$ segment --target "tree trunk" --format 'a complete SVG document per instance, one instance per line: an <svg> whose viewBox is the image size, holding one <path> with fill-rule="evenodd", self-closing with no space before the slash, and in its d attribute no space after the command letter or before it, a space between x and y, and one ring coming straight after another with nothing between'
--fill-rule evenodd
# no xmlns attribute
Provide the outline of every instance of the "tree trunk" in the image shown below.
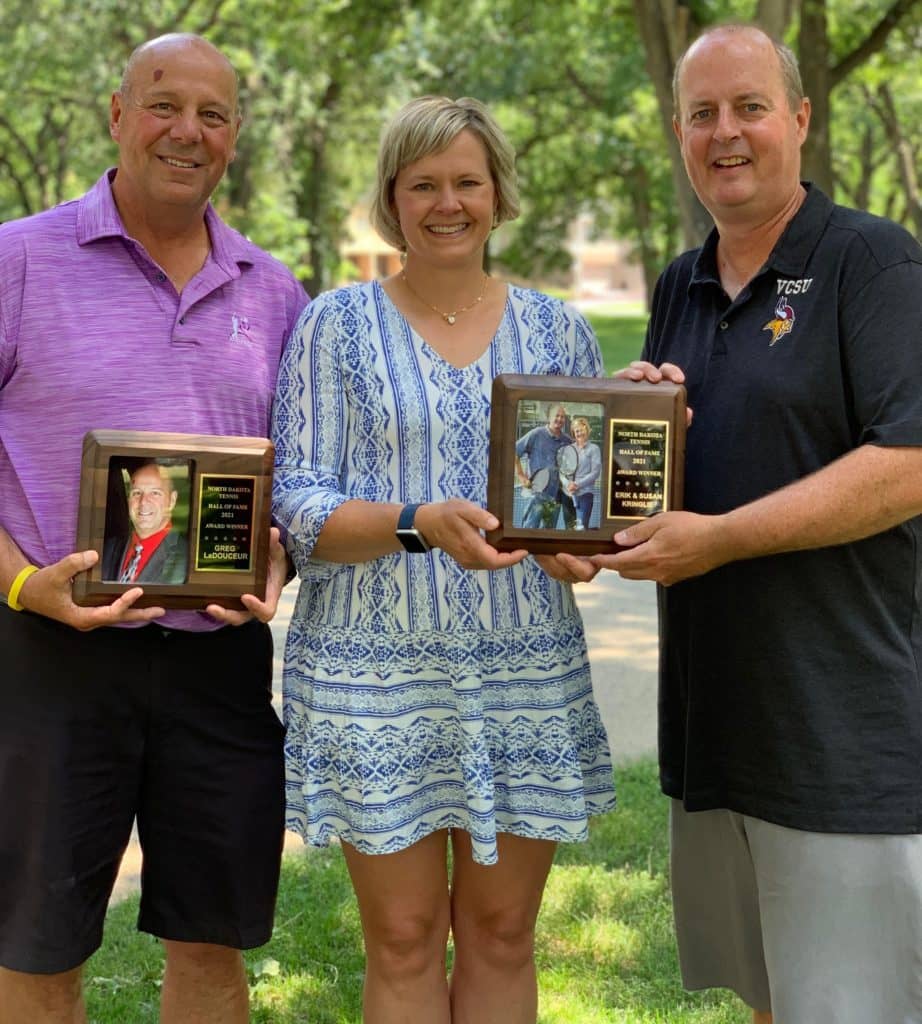
<svg viewBox="0 0 922 1024"><path fill-rule="evenodd" d="M327 213L327 198L330 191L328 174L327 151L329 140L329 127L335 117L341 93L341 84L334 78L328 85L317 110L313 124L308 129L308 137L303 151L298 152L298 159L306 160L304 170L301 175L297 201L298 213L307 223L310 275L304 282L305 289L313 296L318 294L330 284L326 280L326 271L331 254L329 250L333 243L325 231L325 217Z"/></svg>
<svg viewBox="0 0 922 1024"><path fill-rule="evenodd" d="M903 133L889 86L884 82L878 89L879 103L875 104L875 108L884 125L888 137L892 142L905 195L907 208L917 238L922 238L922 203L912 147Z"/></svg>
<svg viewBox="0 0 922 1024"><path fill-rule="evenodd" d="M237 141L235 158L228 167L226 174L226 184L229 203L245 215L253 198L254 186L252 171L257 145L256 139L247 130L247 122L244 118ZM260 95L261 83L259 74L253 73L247 77L244 93L249 99L250 105Z"/></svg>
<svg viewBox="0 0 922 1024"><path fill-rule="evenodd" d="M798 0L759 0L754 21L770 35L777 40L782 40L793 15L800 5Z"/></svg>
<svg viewBox="0 0 922 1024"><path fill-rule="evenodd" d="M246 214L253 196L252 166L254 154L254 140L243 134L237 139L235 160L228 166L226 174L226 184L228 200L232 207Z"/></svg>
<svg viewBox="0 0 922 1024"><path fill-rule="evenodd" d="M325 134L319 129L315 129L310 143L301 155L307 162L302 174L297 203L299 215L307 221L307 233L309 244L308 254L310 273L303 282L306 291L312 296L319 294L325 288L324 275L323 244L321 229L321 220L323 216L323 198L326 171L325 162Z"/></svg>
<svg viewBox="0 0 922 1024"><path fill-rule="evenodd" d="M634 0L636 20L645 51L646 66L656 92L664 136L666 140L685 247L690 248L700 245L712 226L711 218L696 196L687 177L679 148L672 126L673 101L672 96L672 78L676 60L691 39L696 28L688 8L671 0Z"/></svg>
<svg viewBox="0 0 922 1024"><path fill-rule="evenodd" d="M803 0L798 47L804 89L811 102L811 119L809 132L802 149L802 177L814 182L831 196L834 187L831 163L829 132L830 110L829 95L830 89L829 46L825 0Z"/></svg>

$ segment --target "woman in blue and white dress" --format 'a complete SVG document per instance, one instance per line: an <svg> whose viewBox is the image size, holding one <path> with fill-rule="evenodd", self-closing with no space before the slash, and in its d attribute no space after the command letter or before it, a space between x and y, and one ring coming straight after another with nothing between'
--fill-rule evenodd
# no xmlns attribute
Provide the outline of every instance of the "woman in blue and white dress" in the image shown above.
<svg viewBox="0 0 922 1024"><path fill-rule="evenodd" d="M594 572L557 559L498 553L481 534L499 524L485 509L491 382L499 372L599 375L602 364L594 336L580 314L554 298L503 283L483 271L485 246L493 226L518 214L513 151L493 119L477 101L428 97L406 105L382 138L373 220L384 238L405 252L404 270L389 279L323 293L304 313L282 363L273 421L277 458L274 512L302 581L284 655L288 826L314 845L340 839L359 902L368 959L364 995L366 1021L524 1023L536 1020L533 929L556 844L586 839L588 818L615 805L609 750L592 692L583 628L569 584ZM444 966L449 929L455 941L450 984Z"/></svg>

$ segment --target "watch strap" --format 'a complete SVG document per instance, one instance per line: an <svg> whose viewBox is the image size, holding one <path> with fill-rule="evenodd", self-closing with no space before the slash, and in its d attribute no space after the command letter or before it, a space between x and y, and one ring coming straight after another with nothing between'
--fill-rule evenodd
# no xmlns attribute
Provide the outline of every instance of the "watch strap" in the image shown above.
<svg viewBox="0 0 922 1024"><path fill-rule="evenodd" d="M416 511L424 503L411 503L405 505L401 511L398 519L397 526L397 530L407 530L413 528Z"/></svg>

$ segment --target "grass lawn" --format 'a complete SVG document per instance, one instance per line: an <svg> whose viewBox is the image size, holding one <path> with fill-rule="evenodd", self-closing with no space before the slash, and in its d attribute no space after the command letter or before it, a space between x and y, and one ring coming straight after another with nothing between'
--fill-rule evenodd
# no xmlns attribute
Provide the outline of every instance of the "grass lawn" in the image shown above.
<svg viewBox="0 0 922 1024"><path fill-rule="evenodd" d="M589 843L559 848L539 921L537 949L541 1024L746 1024L751 1018L736 997L723 993L685 994L678 979L667 887L666 800L659 795L654 764L646 760L618 770L620 810L595 820ZM268 945L247 955L254 1024L360 1024L363 947L358 915L340 851L333 849L285 856L274 937ZM104 946L88 963L85 975L90 1024L155 1024L162 964L159 942L135 931L136 897L110 909Z"/></svg>
<svg viewBox="0 0 922 1024"><path fill-rule="evenodd" d="M609 374L625 366L632 361L639 358L643 344L647 321L647 314L610 315L606 314L591 313L586 315L595 332L602 352L605 369Z"/></svg>

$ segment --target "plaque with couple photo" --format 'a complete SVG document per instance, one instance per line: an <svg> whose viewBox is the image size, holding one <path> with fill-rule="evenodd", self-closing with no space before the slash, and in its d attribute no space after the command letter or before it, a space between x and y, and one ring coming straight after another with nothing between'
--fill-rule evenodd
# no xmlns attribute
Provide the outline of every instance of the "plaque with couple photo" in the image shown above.
<svg viewBox="0 0 922 1024"><path fill-rule="evenodd" d="M618 551L612 534L658 512L681 508L683 492L686 411L685 388L678 384L625 381L621 379L502 374L493 382L488 490L488 509L501 520L499 529L487 533L487 540L502 552L523 548L535 553L593 554Z"/></svg>
<svg viewBox="0 0 922 1024"><path fill-rule="evenodd" d="M107 604L134 586L144 590L134 607L159 606L174 609L204 609L209 603L242 610L241 595L251 594L264 599L267 574L273 447L268 439L130 431L94 430L84 438L76 550L96 549L100 557L95 566L75 578L73 590L75 603L86 606Z"/></svg>

